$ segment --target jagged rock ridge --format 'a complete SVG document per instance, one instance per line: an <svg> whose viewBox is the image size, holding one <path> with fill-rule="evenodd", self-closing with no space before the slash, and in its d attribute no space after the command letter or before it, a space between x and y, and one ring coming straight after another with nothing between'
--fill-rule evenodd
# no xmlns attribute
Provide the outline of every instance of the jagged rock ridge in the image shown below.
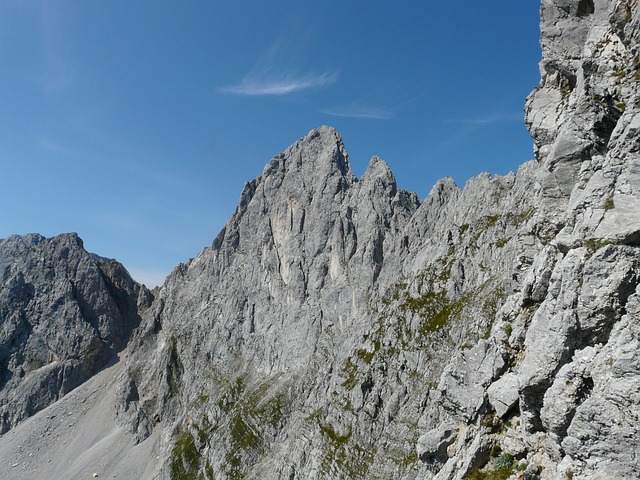
<svg viewBox="0 0 640 480"><path fill-rule="evenodd" d="M318 128L272 159L260 177L246 184L235 213L209 248L171 274L143 315L117 368L114 413L118 431L128 430L148 456L140 460L154 467L140 470L165 478L594 478L637 478L640 416L638 335L640 238L638 106L640 12L636 1L543 0L541 83L526 102L526 120L534 141L537 158L506 177L479 176L460 189L448 178L437 183L424 201L398 187L387 165L375 156L360 180L351 173L348 156L337 132L329 127ZM115 455L102 457L104 472L128 471Z"/></svg>
<svg viewBox="0 0 640 480"><path fill-rule="evenodd" d="M246 185L238 208L211 247L170 275L145 319L134 354L154 362L132 362L126 384L134 384L140 398L125 409L135 416L173 424L179 434L201 441L196 448L202 456L202 466L230 477L264 475L338 477L395 477L417 471L415 447L420 431L419 420L427 426L438 424L440 412L424 412L424 399L434 387L446 358L462 343L470 345L488 334L497 306L512 289L523 268L505 260L517 251L525 264L536 239L523 228L534 212L528 200L532 186L513 175L502 178L485 175L471 181L462 192L449 178L439 183L421 205L414 195L398 189L388 166L375 156L360 181L351 173L342 142L333 128L316 129L269 163L262 176ZM179 460L167 466L167 473L181 471ZM158 385L156 373L165 369L165 380ZM536 170L536 164L527 164L521 171ZM386 446L378 440L389 436Z"/></svg>

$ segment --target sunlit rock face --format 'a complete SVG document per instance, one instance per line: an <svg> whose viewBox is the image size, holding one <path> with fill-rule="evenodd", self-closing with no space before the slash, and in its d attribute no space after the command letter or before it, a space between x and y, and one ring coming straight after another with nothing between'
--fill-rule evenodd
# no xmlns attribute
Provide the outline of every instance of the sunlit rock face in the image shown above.
<svg viewBox="0 0 640 480"><path fill-rule="evenodd" d="M74 269L75 298L51 279L46 282L71 312L74 298L100 300L100 281L121 293L98 302L85 322L80 312L63 323L99 333L100 344L89 335L55 337L87 343L88 358L103 358L96 345L127 346L110 379L111 427L147 453L122 456L122 450L101 449L103 474L133 472L140 478L414 479L511 478L639 478L640 424L640 321L640 182L638 88L640 82L639 9L636 1L544 1L541 10L541 83L526 101L526 121L533 138L537 158L504 177L481 174L460 188L449 177L438 182L424 200L399 188L386 162L375 156L360 180L351 172L348 154L338 133L328 126L314 129L268 163L262 175L244 185L237 209L212 244L187 264L178 266L153 297L111 263L86 256L87 269ZM38 303L28 286L43 275L37 263L7 269L4 262L3 305L13 305L2 327L16 329L29 319ZM20 257L17 251L37 250L45 240L35 237L4 241L14 249L2 259ZM23 388L14 373L0 390L6 399ZM38 368L59 368L56 359L42 359L24 378L31 379ZM77 378L73 385L55 384L50 402L84 380ZM90 454L79 450L76 465L89 465ZM0 437L0 466L9 447ZM5 423L8 429L33 411Z"/></svg>

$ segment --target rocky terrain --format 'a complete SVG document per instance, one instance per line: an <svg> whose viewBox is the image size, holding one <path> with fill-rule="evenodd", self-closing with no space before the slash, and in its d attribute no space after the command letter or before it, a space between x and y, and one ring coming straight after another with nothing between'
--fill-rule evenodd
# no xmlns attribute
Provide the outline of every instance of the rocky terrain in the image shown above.
<svg viewBox="0 0 640 480"><path fill-rule="evenodd" d="M0 270L2 277L0 294L0 434L57 400L88 379L114 358L114 354L124 348L132 331L141 321L140 315L151 302L151 294L132 280L122 265L113 260L98 257L85 251L81 240L73 233L48 239L38 235L14 236L0 241Z"/></svg>
<svg viewBox="0 0 640 480"><path fill-rule="evenodd" d="M10 237L0 243L2 286L0 290L0 403L1 407L0 468L8 478L54 478L293 479L632 478L640 478L640 122L638 88L640 81L640 11L636 0L543 0L541 11L541 83L526 101L526 121L535 145L536 158L505 177L481 174L459 189L449 177L438 182L424 201L399 188L387 164L375 156L360 179L351 172L348 154L337 131L325 126L311 132L269 162L261 176L245 184L237 209L212 244L187 264L178 266L154 295L135 283L118 263L87 254L75 235Z"/></svg>

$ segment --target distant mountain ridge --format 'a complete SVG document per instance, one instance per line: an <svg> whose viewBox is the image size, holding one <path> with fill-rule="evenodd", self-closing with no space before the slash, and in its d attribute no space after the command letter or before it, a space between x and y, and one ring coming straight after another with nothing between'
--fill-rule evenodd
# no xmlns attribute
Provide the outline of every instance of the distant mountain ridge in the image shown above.
<svg viewBox="0 0 640 480"><path fill-rule="evenodd" d="M320 479L640 478L640 321L640 56L640 14L637 2L624 0L543 0L541 11L541 83L526 101L526 122L535 144L536 158L505 177L482 174L460 188L449 177L438 182L424 200L398 187L388 164L374 156L360 180L353 174L342 138L331 126L315 129L268 162L261 176L245 184L237 209L212 244L187 264L179 265L153 294L133 281L119 263L87 254L76 235L11 237L0 242L0 405L1 411L0 468L10 478L73 478L102 477L196 479ZM75 421L58 421L65 411Z"/></svg>

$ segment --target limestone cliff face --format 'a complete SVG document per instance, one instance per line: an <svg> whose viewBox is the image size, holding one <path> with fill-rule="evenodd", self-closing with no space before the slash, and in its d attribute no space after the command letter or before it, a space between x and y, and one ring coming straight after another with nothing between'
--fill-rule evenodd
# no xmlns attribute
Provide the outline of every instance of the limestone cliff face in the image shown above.
<svg viewBox="0 0 640 480"><path fill-rule="evenodd" d="M638 183L634 173L638 149L638 88L640 84L639 11L636 1L584 1L542 1L541 43L543 51L540 86L528 97L526 122L533 136L539 162L545 167L545 174L541 179L543 191L540 203L552 214L550 235L566 226L562 240L572 245L580 238L606 237L625 243L636 243L638 239L636 212L640 206L637 193Z"/></svg>
<svg viewBox="0 0 640 480"><path fill-rule="evenodd" d="M635 393L639 378L628 365L637 364L638 354L633 343L637 337L638 253L640 225L638 126L640 121L638 109L640 14L636 1L542 2L542 83L527 102L527 118L543 170L539 205L547 218L538 220L538 228L549 240L523 285L520 308L503 311L513 319L526 315L531 319L523 344L524 357L517 369L521 426L528 449L538 448L536 459L543 458L557 469L549 476L574 472L578 478L633 478L639 476L637 414L639 406Z"/></svg>
<svg viewBox="0 0 640 480"><path fill-rule="evenodd" d="M5 432L22 420L54 402L87 379L113 359L114 353L125 347L129 336L140 320L138 311L151 301L149 293L132 280L121 265L114 261L91 255L84 250L82 242L74 233L47 239L39 235L13 236L0 241L0 270L2 277L0 291L0 434Z"/></svg>
<svg viewBox="0 0 640 480"><path fill-rule="evenodd" d="M117 378L116 423L156 452L149 460L162 478L388 479L537 478L640 478L640 349L640 256L639 59L640 9L634 0L543 0L541 12L542 42L541 83L526 102L526 121L533 137L537 159L504 177L481 174L459 189L450 178L439 181L424 201L398 187L386 163L375 156L361 179L354 177L339 133L327 126L314 130L269 162L261 176L246 184L235 212L211 246L170 275L150 306L141 300L141 322L130 338ZM10 325L18 325L30 301L27 277L41 271L34 265L4 276L2 295L11 299ZM98 261L98 269L131 298L143 291ZM114 308L98 322L100 338L124 339L106 319L118 317ZM7 258L17 258L41 238L10 240Z"/></svg>
<svg viewBox="0 0 640 480"><path fill-rule="evenodd" d="M313 131L269 163L262 176L246 185L237 210L213 244L195 259L175 270L158 293L130 350L129 372L123 381L123 397L136 397L120 406L120 422L134 424L141 439L157 424L167 426L192 447L199 462L189 464L181 448L168 446L167 476L210 471L228 478L292 478L395 478L431 471L433 465L419 460L415 448L421 432L450 419L436 383L452 354L480 343L486 348L495 313L508 294L515 290L540 243L526 226L534 213L531 195L536 164L524 165L519 176L493 177L482 175L460 190L449 178L439 182L421 205L414 195L398 189L389 167L375 156L360 181L352 174L342 142L335 130L324 127ZM455 397L445 406L457 412ZM467 421L478 416L469 406Z"/></svg>

